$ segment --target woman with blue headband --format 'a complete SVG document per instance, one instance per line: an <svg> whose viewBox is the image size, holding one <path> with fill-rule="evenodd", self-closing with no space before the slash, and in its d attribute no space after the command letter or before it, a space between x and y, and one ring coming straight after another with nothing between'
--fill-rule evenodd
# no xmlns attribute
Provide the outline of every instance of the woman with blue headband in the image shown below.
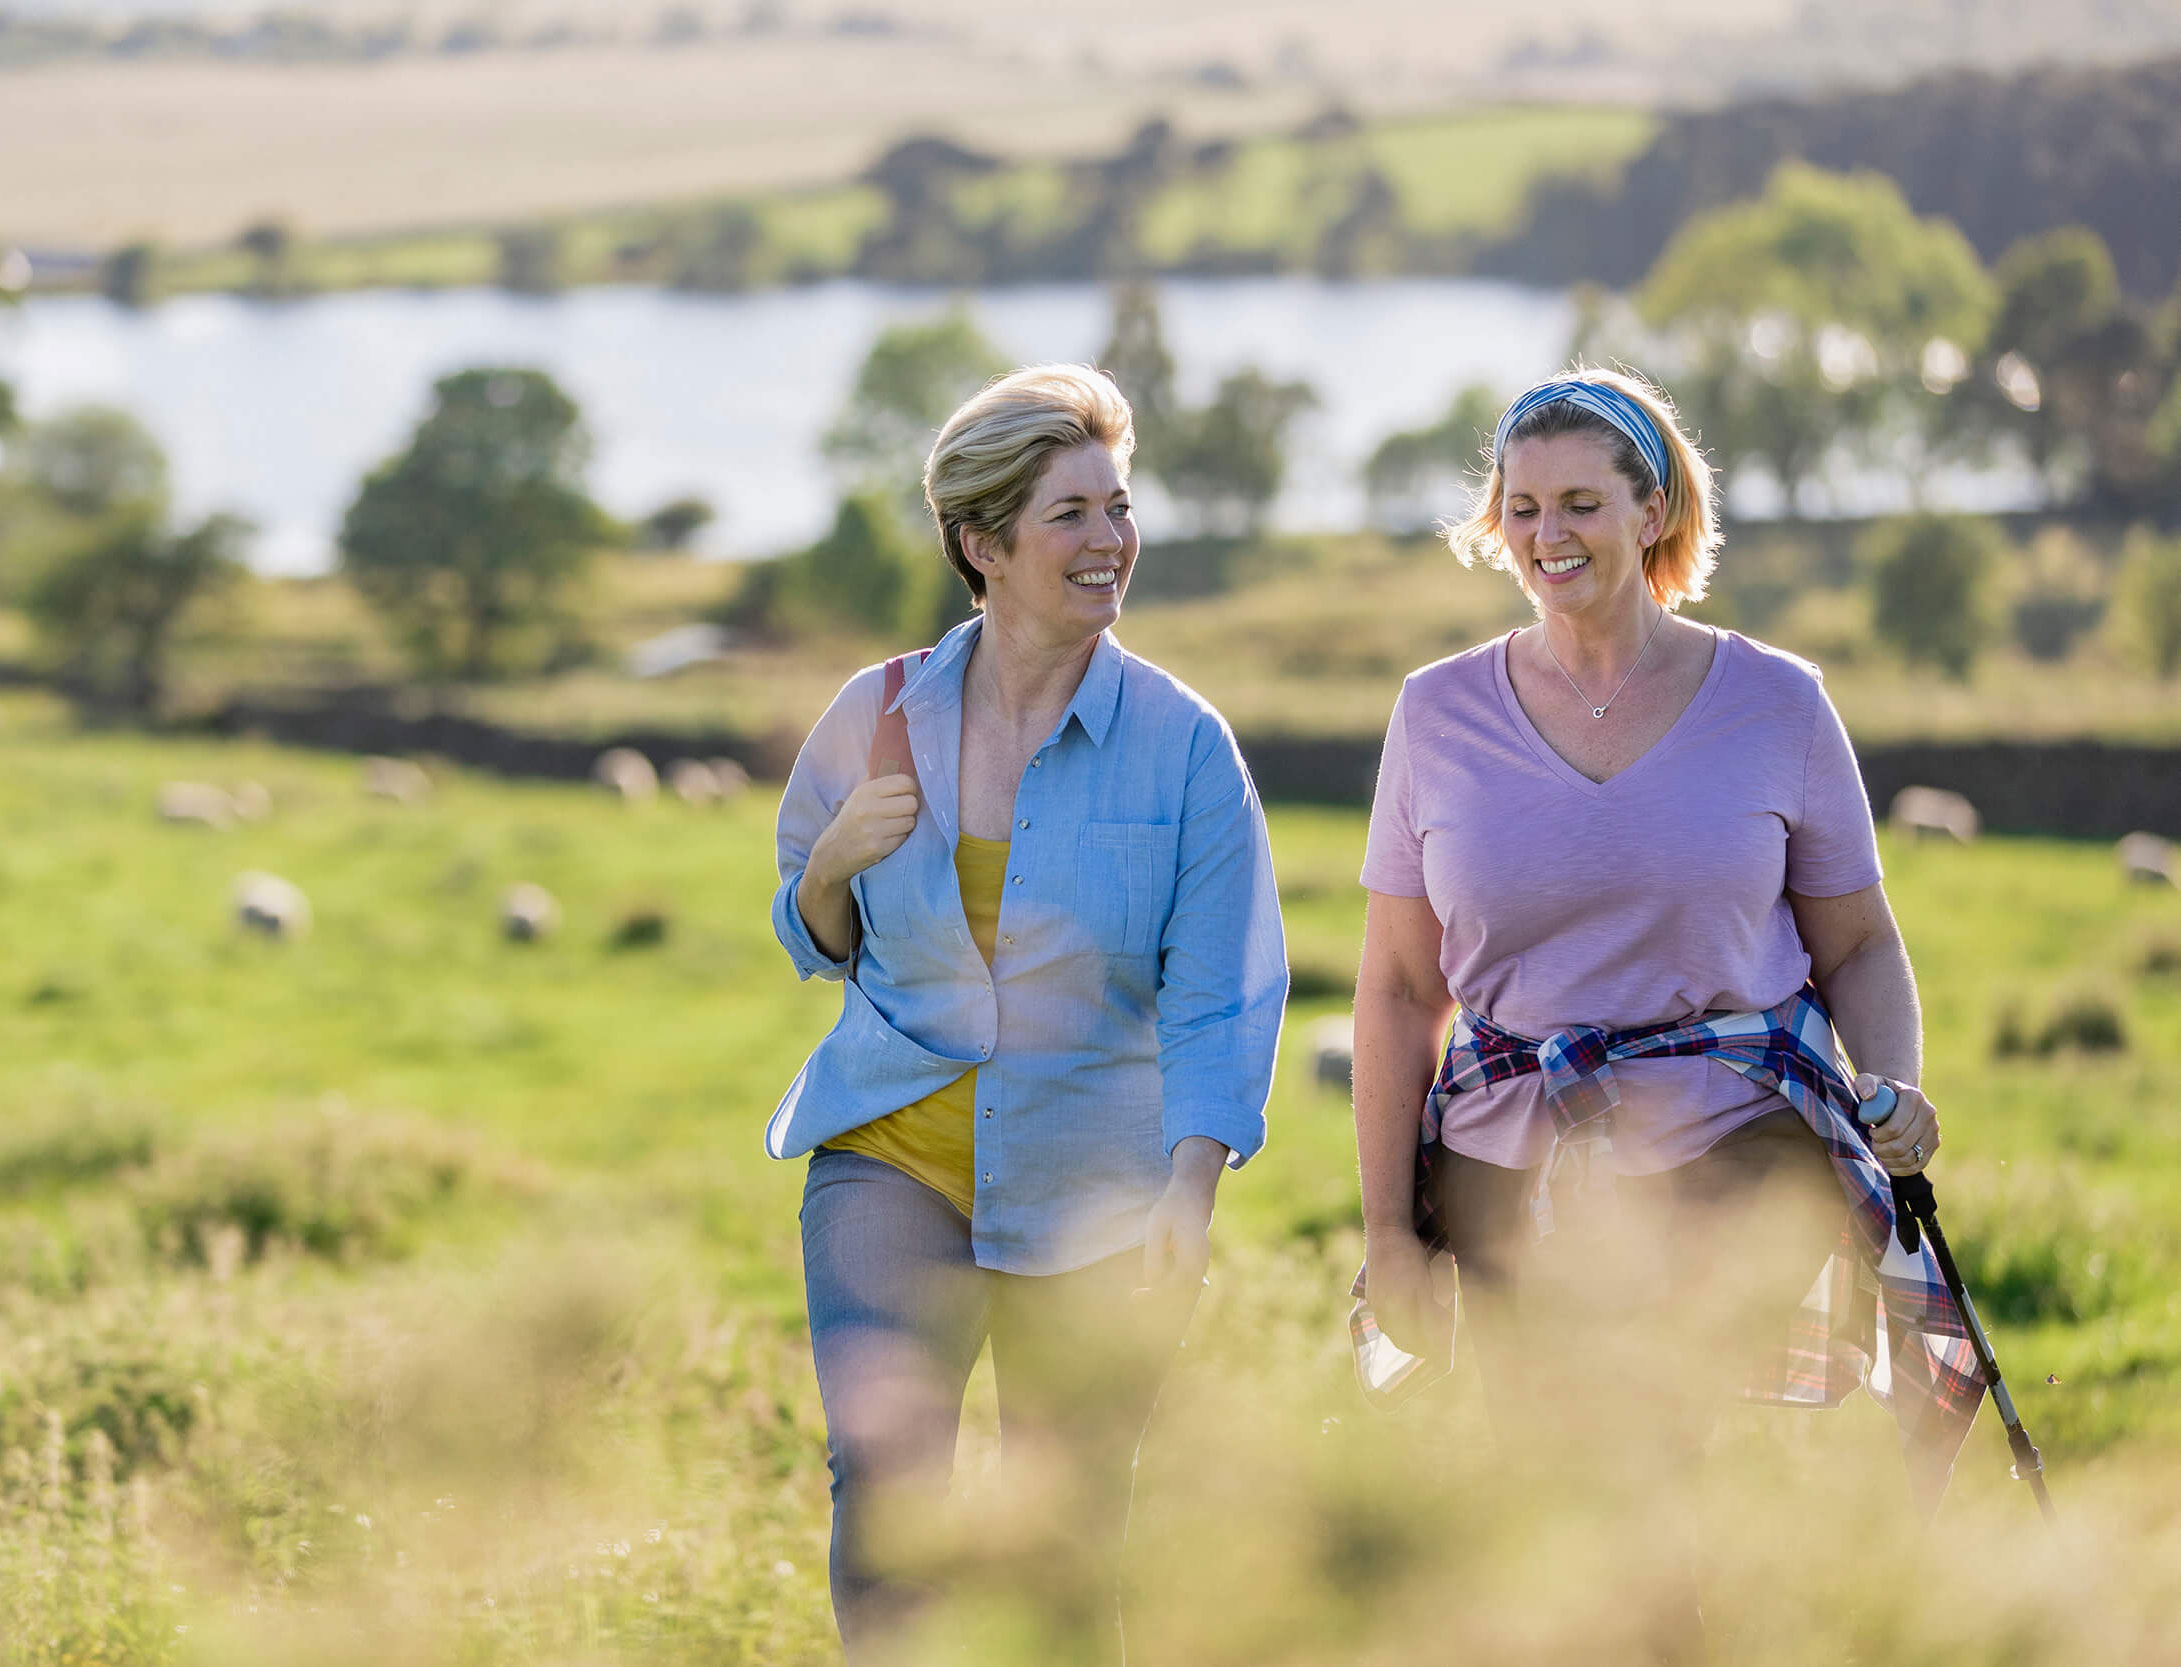
<svg viewBox="0 0 2181 1667"><path fill-rule="evenodd" d="M1847 736L1811 664L1676 613L1703 595L1719 544L1711 474L1661 390L1632 375L1585 369L1529 389L1498 423L1487 484L1452 547L1512 575L1536 609L1536 622L1412 674L1389 726L1362 878L1370 894L1355 1013L1355 1096L1368 1259L1355 1326L1366 1389L1396 1394L1412 1365L1447 1358L1454 1313L1434 1295L1434 1255L1449 1253L1496 1425L1535 1452L1679 1463L1729 1396L1829 1406L1870 1375L1893 1403L1924 1498L1935 1501L1981 1388L1928 1263L1894 1243L1888 1175L1920 1171L1940 1145L1934 1110L1919 1090L1921 1033L1913 973L1884 894L1871 814ZM1681 1590L1637 1626L1629 1658L1694 1659L1702 1644L1692 1596ZM1898 1109L1866 1136L1855 1113L1885 1079L1899 1092Z"/></svg>

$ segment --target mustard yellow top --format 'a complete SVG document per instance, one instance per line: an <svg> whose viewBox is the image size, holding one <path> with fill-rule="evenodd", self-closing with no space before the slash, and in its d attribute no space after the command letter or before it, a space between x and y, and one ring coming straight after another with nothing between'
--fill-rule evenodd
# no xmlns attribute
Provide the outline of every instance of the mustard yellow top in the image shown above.
<svg viewBox="0 0 2181 1667"><path fill-rule="evenodd" d="M975 1187L974 1127L976 1073L973 1069L943 1088L910 1105L825 1142L829 1148L856 1152L893 1166L944 1195L964 1216L971 1214ZM954 857L958 886L971 937L989 967L994 958L999 914L1010 847L1009 842L980 839L960 834Z"/></svg>

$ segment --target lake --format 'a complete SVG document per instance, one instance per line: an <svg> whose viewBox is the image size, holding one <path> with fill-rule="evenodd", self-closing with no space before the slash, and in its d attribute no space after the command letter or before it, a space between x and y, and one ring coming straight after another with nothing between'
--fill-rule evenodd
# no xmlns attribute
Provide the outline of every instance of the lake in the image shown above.
<svg viewBox="0 0 2181 1667"><path fill-rule="evenodd" d="M698 296L625 285L532 299L495 290L367 291L281 302L194 295L135 312L91 296L39 296L0 314L0 369L33 419L86 400L123 406L147 423L169 452L180 514L235 509L260 526L252 558L265 572L310 573L329 566L338 523L364 472L403 443L438 375L481 364L540 366L580 401L596 443L591 486L611 511L633 518L684 492L705 495L722 511L705 547L724 556L766 555L808 542L828 525L835 494L818 447L873 339L889 324L935 314L952 301L948 292L846 280L737 296ZM1292 530L1353 528L1364 517L1358 467L1385 434L1435 419L1459 386L1478 380L1510 393L1562 363L1575 317L1567 294L1471 280L1407 279L1349 283L1290 277L1166 280L1157 287L1184 398L1204 399L1222 376L1249 364L1312 384L1321 404L1298 424L1276 523ZM1003 353L1023 361L1088 359L1108 336L1109 296L1097 284L1067 283L964 292L963 298ZM1997 508L2023 496L2018 476L1967 479L1944 496ZM1168 508L1149 489L1139 494L1148 537L1175 529ZM1763 514L1761 482L1736 508ZM1877 482L1878 503L1900 496Z"/></svg>

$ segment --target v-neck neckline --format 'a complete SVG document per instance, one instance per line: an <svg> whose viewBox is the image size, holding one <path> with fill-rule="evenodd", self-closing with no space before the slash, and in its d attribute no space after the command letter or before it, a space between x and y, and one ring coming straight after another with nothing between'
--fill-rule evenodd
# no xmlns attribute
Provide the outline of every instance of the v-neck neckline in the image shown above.
<svg viewBox="0 0 2181 1667"><path fill-rule="evenodd" d="M1512 685L1508 656L1514 630L1497 640L1492 651L1496 686L1510 721L1539 760L1564 783L1590 796L1601 795L1643 769L1677 742L1682 732L1708 703L1722 677L1727 660L1730 634L1711 626L1714 640L1711 662L1703 681L1665 732L1634 760L1600 782L1578 770L1550 744L1528 714Z"/></svg>

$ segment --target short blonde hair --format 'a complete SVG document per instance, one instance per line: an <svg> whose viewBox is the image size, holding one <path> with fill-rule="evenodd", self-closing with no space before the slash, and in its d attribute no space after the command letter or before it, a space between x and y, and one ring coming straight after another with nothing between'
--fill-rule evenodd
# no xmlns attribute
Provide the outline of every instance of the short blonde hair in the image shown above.
<svg viewBox="0 0 2181 1667"><path fill-rule="evenodd" d="M1087 365L1051 364L1026 367L999 378L958 407L942 429L923 470L925 495L951 565L980 602L985 594L985 576L967 559L963 534L973 530L1012 550L1015 526L1045 468L1056 454L1094 443L1112 450L1125 474L1136 444L1131 407L1111 379Z"/></svg>
<svg viewBox="0 0 2181 1667"><path fill-rule="evenodd" d="M1643 554L1644 573L1652 596L1668 609L1704 598L1720 544L1713 472L1699 449L1681 429L1674 401L1656 384L1629 369L1609 370L1577 366L1571 374L1618 391L1644 409L1657 428L1667 451L1669 479L1659 481L1633 441L1604 418L1573 403L1558 401L1538 407L1516 423L1506 443L1578 432L1599 434L1610 443L1616 471L1628 480L1640 502L1661 486L1666 492L1665 520L1659 537ZM1482 491L1467 519L1447 529L1449 546L1465 566L1481 563L1513 573L1502 524L1504 481L1499 457L1493 456Z"/></svg>

